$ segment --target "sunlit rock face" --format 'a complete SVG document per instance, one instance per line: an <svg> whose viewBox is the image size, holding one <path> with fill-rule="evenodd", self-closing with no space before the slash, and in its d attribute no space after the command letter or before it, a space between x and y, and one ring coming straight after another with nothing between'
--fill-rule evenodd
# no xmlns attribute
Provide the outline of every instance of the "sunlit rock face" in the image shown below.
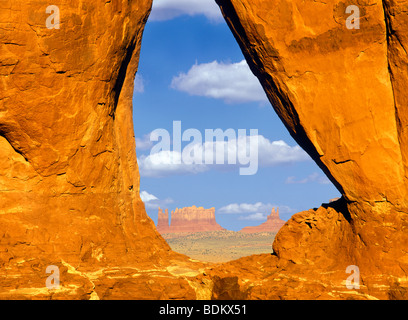
<svg viewBox="0 0 408 320"><path fill-rule="evenodd" d="M0 0L0 298L109 299L213 299L405 298L408 265L407 206L407 113L404 108L407 102L407 1L385 1L374 3L359 0L359 28L350 28L351 1L221 0L217 1L253 72L259 79L276 111L294 138L312 157L344 196L338 201L294 215L279 231L273 244L273 254L251 256L220 265L207 266L171 251L147 215L139 195L139 175L136 160L131 101L143 30L151 8L151 0L130 1L118 0L102 2L86 0L55 1L52 7L44 1ZM60 289L47 288L50 265L59 269ZM351 265L353 269L358 288L348 286Z"/></svg>
<svg viewBox="0 0 408 320"><path fill-rule="evenodd" d="M167 244L157 232L139 197L139 176L136 158L132 114L132 102L134 78L137 69L142 33L151 8L151 0L129 1L53 1L53 7L46 1L1 0L0 5L0 264L0 298L38 297L71 298L142 298L195 297L194 291L187 283L165 271L172 258L180 259L180 264L189 259L172 253ZM54 292L46 288L47 268L51 264L60 268L61 289ZM165 280L160 284L146 279L145 269L170 278L167 289ZM113 281L115 273L123 275L130 274L129 279ZM174 290L173 285L179 287L180 291Z"/></svg>
<svg viewBox="0 0 408 320"><path fill-rule="evenodd" d="M406 130L408 119L406 110L407 96L407 56L404 49L407 41L408 19L406 13L408 1L385 1L374 3L363 1L285 1L217 0L226 20L235 36L252 70L263 86L275 110L293 137L311 156L344 196L336 205L338 215L317 214L313 211L294 216L278 233L274 245L278 257L311 265L320 270L323 266L345 270L346 265L358 265L363 279L378 277L393 282L394 276L405 283L408 266L408 256L405 249L408 243L407 224L408 203L407 192L407 137ZM329 245L341 240L341 247Z"/></svg>

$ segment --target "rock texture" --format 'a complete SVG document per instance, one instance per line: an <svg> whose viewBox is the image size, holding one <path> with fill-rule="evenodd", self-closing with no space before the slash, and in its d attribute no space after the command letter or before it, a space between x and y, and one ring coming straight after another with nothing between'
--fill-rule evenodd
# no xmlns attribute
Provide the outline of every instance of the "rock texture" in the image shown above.
<svg viewBox="0 0 408 320"><path fill-rule="evenodd" d="M285 224L284 220L280 219L279 212L279 208L275 209L274 207L271 211L271 214L267 216L267 221L257 226L252 226L244 227L244 228L240 230L240 232L247 233L268 232L278 232L281 227Z"/></svg>
<svg viewBox="0 0 408 320"><path fill-rule="evenodd" d="M171 252L169 246L157 232L139 197L139 177L136 159L132 115L132 102L134 77L137 69L142 33L151 8L151 0L129 1L122 0L104 1L52 1L60 10L60 29L48 29L46 8L51 4L44 1L0 0L0 298L146 298L195 298L195 293L183 276L191 264L188 258ZM61 288L56 291L45 288L46 269L50 264L60 268ZM172 266L176 259L179 270ZM153 279L161 277L160 283Z"/></svg>
<svg viewBox="0 0 408 320"><path fill-rule="evenodd" d="M387 299L408 299L404 276L398 276L398 270L384 272L384 266L381 262L369 261L362 265L360 258L355 255L355 244L358 240L343 213L345 203L338 202L296 214L280 229L273 244L274 254L265 254L248 256L212 268L196 278L206 284L202 289L212 286L207 296L213 299L324 299L349 299L364 300ZM358 288L347 289L347 281L355 272L346 273L346 268L351 265L358 266L360 273ZM350 284L355 284L354 280L350 280Z"/></svg>
<svg viewBox="0 0 408 320"><path fill-rule="evenodd" d="M408 256L406 249L408 242L407 151L407 92L406 88L408 72L406 49L408 24L408 1L325 1L277 0L269 1L231 0L216 0L220 7L246 58L251 69L261 82L275 110L295 140L304 148L344 196L329 206L295 215L277 234L273 247L279 263L290 262L296 265L285 269L285 274L293 279L295 269L302 270L298 275L310 281L318 280L322 292L330 292L331 283L342 283L347 265L358 265L365 286L374 292L376 287L380 297L395 297L395 293L389 293L392 286L407 286ZM359 29L348 29L346 20L352 15L346 12L349 5L356 5L360 10ZM304 287L296 293L301 297L309 288ZM319 278L318 273L326 274Z"/></svg>
<svg viewBox="0 0 408 320"><path fill-rule="evenodd" d="M159 207L157 229L161 234L172 233L191 233L209 231L225 230L216 222L215 215L215 208L206 209L202 207L191 206L193 207L176 208L175 211L171 211L171 221L169 226L169 216L167 208L164 214Z"/></svg>
<svg viewBox="0 0 408 320"><path fill-rule="evenodd" d="M251 68L262 84L274 108L294 138L312 157L343 195L341 199L315 209L296 214L280 229L273 244L274 255L256 255L219 265L206 265L172 252L147 215L139 195L139 181L132 124L132 94L143 29L151 7L151 0L116 0L101 2L88 0L54 1L61 11L60 29L47 29L46 1L0 0L0 299L259 299L407 299L408 248L407 145L407 60L408 1L330 0L325 1L283 0L216 0L219 5ZM60 271L61 288L53 290L45 287L48 265L56 265ZM361 287L352 289L345 287L349 265L359 266ZM359 29L347 29L348 5L358 5L361 15Z"/></svg>

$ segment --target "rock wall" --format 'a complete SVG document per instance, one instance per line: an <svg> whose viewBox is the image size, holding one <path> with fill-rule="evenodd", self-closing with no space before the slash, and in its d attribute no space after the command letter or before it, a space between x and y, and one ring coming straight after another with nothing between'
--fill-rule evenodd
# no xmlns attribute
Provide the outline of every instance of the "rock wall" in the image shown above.
<svg viewBox="0 0 408 320"><path fill-rule="evenodd" d="M288 260L297 264L284 271L295 278L295 272L326 286L325 292L330 291L328 283L337 283L338 288L344 287L346 266L357 265L367 292L379 294L383 297L394 297L393 286L407 286L408 256L405 249L408 243L407 223L408 203L406 124L408 120L406 110L407 56L405 50L407 40L408 20L406 13L408 2L385 0L374 3L367 1L301 1L277 0L269 1L231 0L216 0L239 44L251 69L262 84L275 110L293 137L311 156L343 195L341 199L327 206L294 215L277 234L273 246L279 265ZM360 11L359 28L351 29L347 25L352 12L345 13L349 5L356 5Z"/></svg>
<svg viewBox="0 0 408 320"><path fill-rule="evenodd" d="M279 212L279 208L275 209L274 207L271 211L271 214L267 216L267 221L257 226L251 226L245 227L238 232L248 233L267 232L278 232L281 227L285 224L284 220L280 219Z"/></svg>
<svg viewBox="0 0 408 320"><path fill-rule="evenodd" d="M176 208L170 215L171 221L169 226L169 219L168 210L167 208L164 214L159 207L158 218L157 230L162 234L171 233L191 233L209 231L225 230L216 222L215 215L215 208L206 209L202 207L191 206L193 207Z"/></svg>
<svg viewBox="0 0 408 320"><path fill-rule="evenodd" d="M185 280L164 270L171 265L170 259L179 259L179 265L188 265L188 258L171 252L166 242L157 232L139 196L139 176L136 158L132 114L132 95L143 30L151 8L151 0L130 1L124 0L103 1L57 0L51 3L59 8L60 21L59 28L51 28L48 20L56 11L46 12L49 2L43 1L1 0L0 5L0 280L0 298L138 298L195 297L194 291ZM46 289L47 269L51 265L58 266L61 277L61 287L58 291ZM147 281L149 273L144 269L163 277L163 282ZM116 275L133 274L128 280L114 280ZM173 290L176 285L181 291Z"/></svg>
<svg viewBox="0 0 408 320"><path fill-rule="evenodd" d="M87 0L53 1L60 11L61 21L58 29L49 29L46 24L49 15L46 1L0 0L0 298L77 299L286 299L407 298L408 247L407 148L407 54L407 1L384 0L380 2L328 0L324 2L293 0L216 0L219 5L251 68L262 84L275 110L294 138L312 157L344 196L338 201L294 215L279 231L273 244L274 254L251 256L227 263L209 267L172 252L147 216L139 194L139 177L136 160L131 103L143 29L151 7L151 0L130 1L116 0L101 2ZM61 278L61 288L53 290L46 288L47 268L51 265L58 266ZM361 12L360 29L348 29L346 7L357 4ZM348 266L359 266L360 289L349 290L345 285Z"/></svg>

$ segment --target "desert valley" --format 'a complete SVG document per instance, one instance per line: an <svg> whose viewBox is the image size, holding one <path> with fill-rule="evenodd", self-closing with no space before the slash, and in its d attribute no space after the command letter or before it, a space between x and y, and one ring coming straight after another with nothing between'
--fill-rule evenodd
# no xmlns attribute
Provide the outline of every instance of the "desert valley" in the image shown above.
<svg viewBox="0 0 408 320"><path fill-rule="evenodd" d="M276 234L285 222L279 218L279 208L273 208L271 214L267 216L267 221L258 226L252 227L246 227L239 231L235 231L227 230L218 225L215 219L214 208L209 209L199 208L194 206L175 210L171 212L171 222L169 227L169 217L167 208L164 213L159 207L159 218L157 228L167 242L174 251L184 254L194 259L209 262L225 262L254 254L271 253L273 252L271 244Z"/></svg>

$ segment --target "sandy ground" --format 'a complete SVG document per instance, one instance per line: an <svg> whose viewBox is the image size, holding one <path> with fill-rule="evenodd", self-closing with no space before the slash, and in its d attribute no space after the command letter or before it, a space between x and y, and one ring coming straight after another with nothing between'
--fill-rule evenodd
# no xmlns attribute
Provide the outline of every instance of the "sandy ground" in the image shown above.
<svg viewBox="0 0 408 320"><path fill-rule="evenodd" d="M272 253L272 244L276 233L269 233L265 232L250 234L231 231L213 231L211 232L200 232L192 234L165 234L164 237L174 251L185 254L194 259L210 262L224 262L237 259L248 255L264 253Z"/></svg>

